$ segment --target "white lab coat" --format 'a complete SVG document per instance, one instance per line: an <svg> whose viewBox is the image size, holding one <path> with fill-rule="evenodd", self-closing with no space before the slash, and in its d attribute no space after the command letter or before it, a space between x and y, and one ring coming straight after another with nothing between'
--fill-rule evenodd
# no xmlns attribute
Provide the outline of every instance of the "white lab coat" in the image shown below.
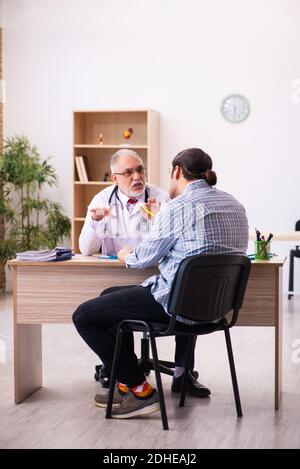
<svg viewBox="0 0 300 469"><path fill-rule="evenodd" d="M95 195L88 208L86 218L79 239L79 246L80 250L83 255L93 255L101 249L103 255L116 255L119 250L126 246L134 248L147 236L150 227L150 223L140 215L140 207L145 201L145 194L140 195L136 204L128 208L128 197L119 190L117 192L118 196L113 195L109 207L110 212L113 216L108 216L99 221L94 221L91 216L90 209L108 205L109 199L115 187L116 186L112 185ZM169 199L167 192L156 186L147 184L148 192L148 197L154 197L157 202L167 202Z"/></svg>

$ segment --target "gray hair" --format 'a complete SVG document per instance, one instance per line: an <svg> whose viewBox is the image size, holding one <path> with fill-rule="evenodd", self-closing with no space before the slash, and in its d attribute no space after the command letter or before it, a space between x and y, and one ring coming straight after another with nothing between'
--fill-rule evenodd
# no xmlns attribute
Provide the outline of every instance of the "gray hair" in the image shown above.
<svg viewBox="0 0 300 469"><path fill-rule="evenodd" d="M136 152L130 149L120 149L111 156L110 160L110 164L111 172L113 173L116 168L116 165L120 157L127 156L132 156L137 158L141 160L141 159L140 155Z"/></svg>

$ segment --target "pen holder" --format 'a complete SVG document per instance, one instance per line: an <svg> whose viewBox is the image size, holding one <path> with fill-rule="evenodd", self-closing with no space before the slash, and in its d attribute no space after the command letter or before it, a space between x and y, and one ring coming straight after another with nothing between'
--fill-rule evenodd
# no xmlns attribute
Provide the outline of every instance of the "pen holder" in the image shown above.
<svg viewBox="0 0 300 469"><path fill-rule="evenodd" d="M255 241L255 259L260 260L268 260L271 258L270 251L270 242L264 241Z"/></svg>

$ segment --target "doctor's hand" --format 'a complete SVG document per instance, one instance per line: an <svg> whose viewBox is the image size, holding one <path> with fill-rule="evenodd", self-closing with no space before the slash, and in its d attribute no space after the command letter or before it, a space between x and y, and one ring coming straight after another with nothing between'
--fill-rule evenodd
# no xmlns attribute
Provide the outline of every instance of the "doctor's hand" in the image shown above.
<svg viewBox="0 0 300 469"><path fill-rule="evenodd" d="M144 218L153 222L157 213L158 213L161 207L161 202L156 202L156 198L149 198L147 203L144 203L140 208L141 216Z"/></svg>
<svg viewBox="0 0 300 469"><path fill-rule="evenodd" d="M131 253L133 251L132 247L128 246L126 246L120 250L117 255L118 255L118 259L122 262L125 263L125 259L127 255Z"/></svg>
<svg viewBox="0 0 300 469"><path fill-rule="evenodd" d="M103 219L105 217L109 215L109 208L104 206L105 207L99 207L90 209L91 216L94 221L99 221Z"/></svg>

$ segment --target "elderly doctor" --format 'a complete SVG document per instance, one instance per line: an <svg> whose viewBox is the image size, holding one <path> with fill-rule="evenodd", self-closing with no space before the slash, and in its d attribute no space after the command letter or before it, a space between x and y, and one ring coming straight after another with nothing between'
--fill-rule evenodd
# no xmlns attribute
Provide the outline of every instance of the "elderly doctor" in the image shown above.
<svg viewBox="0 0 300 469"><path fill-rule="evenodd" d="M84 225L79 238L79 247L82 254L87 255L93 255L101 249L103 255L116 255L125 245L133 248L139 244L146 235L148 223L144 223L144 219L141 215L141 209L147 218L149 214L141 208L151 205L151 212L158 210L160 203L168 201L168 193L157 187L145 183L145 168L139 155L134 151L127 149L122 149L113 154L110 161L111 171L111 177L114 185L107 188L96 194L90 203Z"/></svg>
<svg viewBox="0 0 300 469"><path fill-rule="evenodd" d="M79 247L82 255L93 255L101 249L103 255L116 255L123 247L135 248L147 235L150 225L149 218L156 214L160 207L161 203L168 202L169 198L167 192L153 185L145 184L145 168L142 159L135 151L128 149L121 149L112 155L110 162L111 172L111 178L114 184L94 196L88 208L86 219L79 238ZM181 392L182 379L184 370L185 352L187 345L185 336L176 336L175 367L172 388L172 392ZM196 381L197 372L191 372L189 377L188 394L198 397L206 397L210 395L209 389ZM105 370L106 375L110 375L110 370Z"/></svg>

